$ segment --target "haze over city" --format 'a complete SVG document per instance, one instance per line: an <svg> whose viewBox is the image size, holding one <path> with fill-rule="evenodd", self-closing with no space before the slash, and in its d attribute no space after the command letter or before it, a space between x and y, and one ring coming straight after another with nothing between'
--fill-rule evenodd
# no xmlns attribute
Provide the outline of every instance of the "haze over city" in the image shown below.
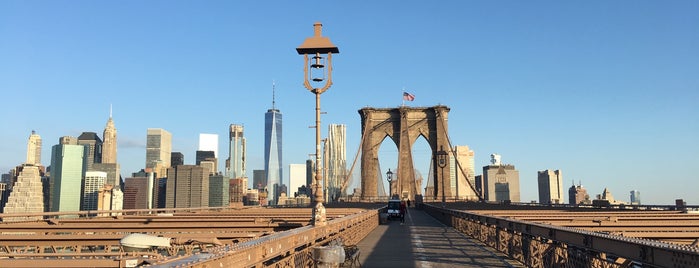
<svg viewBox="0 0 699 268"><path fill-rule="evenodd" d="M329 123L347 124L347 152L348 168L355 157L361 136L359 109L364 107L433 106L439 104L449 106L449 134L453 145L468 145L474 151L477 175L495 152L519 170L522 201L537 200L537 170L561 169L567 186L581 182L593 197L608 188L617 199L628 201L629 190L640 190L643 204L673 204L678 197L690 204L699 204L699 179L692 169L699 160L699 7L697 1L617 1L613 2L501 1L383 1L358 4L311 1L228 2L154 1L95 2L91 1L4 1L0 3L0 125L0 173L4 173L26 160L27 139L34 129L43 139L42 164L49 166L51 148L61 136L76 136L85 131L101 133L111 112L118 132L118 159L124 179L145 166L146 128L162 128L173 134L173 151L183 152L187 164L193 163L200 133L219 134L220 168L228 155L226 147L228 124L244 124L248 151L248 178L254 169L263 169L264 113L272 107L274 80L274 105L283 115L283 153L284 181L288 181L288 163L304 163L314 151L314 97L303 86L303 60L294 49L313 33L313 22L323 22L323 32L341 51L333 57L333 85L321 98L323 136ZM423 138L412 148L416 166L426 178L431 151ZM379 154L382 170L397 167L397 148L385 141ZM415 94L415 101L402 101L403 90Z"/></svg>

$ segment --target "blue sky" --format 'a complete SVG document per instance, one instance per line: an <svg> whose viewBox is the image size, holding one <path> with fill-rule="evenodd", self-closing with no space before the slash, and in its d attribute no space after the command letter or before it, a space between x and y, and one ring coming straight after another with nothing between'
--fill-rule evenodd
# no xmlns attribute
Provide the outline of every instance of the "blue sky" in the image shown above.
<svg viewBox="0 0 699 268"><path fill-rule="evenodd" d="M272 105L272 81L276 81L276 106L283 114L285 181L289 163L304 163L314 149L314 96L302 87L303 61L294 49L313 33L313 22L322 21L323 31L341 50L334 58L334 86L321 96L323 132L326 136L328 123L347 124L349 163L355 157L360 137L360 117L356 110L366 107L399 107L403 88L417 96L411 106L449 105L449 122L452 143L469 146L476 152L476 167L487 165L490 153L502 154L503 162L515 165L520 172L522 201L537 200L536 170L562 169L566 187L579 180L593 197L607 187L617 199L628 201L629 190L640 190L643 204L672 204L676 198L683 198L690 204L699 204L699 178L694 171L699 155L699 1L367 1L363 3L315 1L1 1L0 6L0 150L0 173L25 161L27 136L35 129L44 141L42 163L50 165L50 148L63 135L77 136L84 131L103 132L111 104L118 133L118 157L124 177L144 167L146 128L163 128L173 133L173 150L184 153L186 163L193 163L200 133L218 133L223 160L228 156L225 147L228 124L243 124L248 142L248 174L263 168L264 114ZM426 174L430 152L427 143L421 140L413 149L417 167ZM381 167L396 167L397 149L385 146L380 149Z"/></svg>

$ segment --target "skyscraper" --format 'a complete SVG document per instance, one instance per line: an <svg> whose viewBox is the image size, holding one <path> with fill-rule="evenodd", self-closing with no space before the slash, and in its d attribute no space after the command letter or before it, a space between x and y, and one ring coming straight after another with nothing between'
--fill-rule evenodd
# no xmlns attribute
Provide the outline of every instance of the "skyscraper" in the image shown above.
<svg viewBox="0 0 699 268"><path fill-rule="evenodd" d="M504 165L501 163L500 156L496 154L491 154L491 165L485 166L483 168L483 190L484 198L488 201L495 201L500 202L505 201L520 202L519 172L516 170L514 165Z"/></svg>
<svg viewBox="0 0 699 268"><path fill-rule="evenodd" d="M289 193L288 197L295 197L294 193L297 193L299 188L305 185L306 181L306 164L289 164Z"/></svg>
<svg viewBox="0 0 699 268"><path fill-rule="evenodd" d="M54 212L71 211L80 211L80 201L81 197L79 193L82 185L82 180L85 170L84 166L86 147L82 145L77 145L77 138L65 136L60 138L59 144L52 146L50 197L50 211Z"/></svg>
<svg viewBox="0 0 699 268"><path fill-rule="evenodd" d="M327 147L327 165L328 163L327 172L327 194L328 201L336 200L344 193L340 193L343 182L344 183L347 171L346 160L346 125L342 124L329 124L329 129ZM298 189L291 187L290 191L294 192Z"/></svg>
<svg viewBox="0 0 699 268"><path fill-rule="evenodd" d="M265 148L264 152L265 173L267 177L267 184L268 194L267 199L271 201L277 200L279 193L275 192L275 189L282 185L282 115L280 111L275 108L274 91L274 85L273 87L273 95L272 108L265 113Z"/></svg>
<svg viewBox="0 0 699 268"><path fill-rule="evenodd" d="M219 174L209 176L209 207L225 207L229 206L230 202L230 194L229 189L231 180L227 177Z"/></svg>
<svg viewBox="0 0 699 268"><path fill-rule="evenodd" d="M636 190L632 190L631 192L630 190L630 204L635 205L639 205L641 204L641 200L640 191Z"/></svg>
<svg viewBox="0 0 699 268"><path fill-rule="evenodd" d="M41 165L41 157L42 141L40 136L33 130L29 138L27 146L27 155L26 164L34 165L37 166Z"/></svg>
<svg viewBox="0 0 699 268"><path fill-rule="evenodd" d="M100 189L104 188L105 181L107 180L107 173L98 171L87 171L85 174L85 178L82 193L82 201L81 210L97 210L98 206L98 197Z"/></svg>
<svg viewBox="0 0 699 268"><path fill-rule="evenodd" d="M98 197L97 210L122 210L123 208L124 195L122 191L118 187L110 185L106 185L99 189ZM122 214L119 212L112 212L108 213L98 213L99 216L116 216Z"/></svg>
<svg viewBox="0 0 699 268"><path fill-rule="evenodd" d="M163 129L148 128L147 130L146 153L146 160L145 167L152 169L158 167L155 171L159 177L165 176L167 168L171 167L172 136L169 132Z"/></svg>
<svg viewBox="0 0 699 268"><path fill-rule="evenodd" d="M86 163L86 169L89 170L91 169L94 163L101 163L102 159L103 142L98 135L94 132L83 132L77 139L77 144L82 145L86 147L86 153L85 157Z"/></svg>
<svg viewBox="0 0 699 268"><path fill-rule="evenodd" d="M252 183L253 183L251 188L260 190L265 188L267 185L265 170L253 170L253 179Z"/></svg>
<svg viewBox="0 0 699 268"><path fill-rule="evenodd" d="M209 174L204 167L193 165L181 165L174 167L168 168L167 174L166 193L166 208L181 208L204 207L209 206Z"/></svg>
<svg viewBox="0 0 699 268"><path fill-rule="evenodd" d="M458 145L453 148L457 161L455 162L452 155L450 153L450 158L452 162L450 166L451 187L455 191L457 199L477 200L477 196L470 185L475 186L475 172L474 151L465 145L461 146Z"/></svg>
<svg viewBox="0 0 699 268"><path fill-rule="evenodd" d="M151 178L145 177L131 177L125 179L123 194L123 209L148 209L148 180Z"/></svg>
<svg viewBox="0 0 699 268"><path fill-rule="evenodd" d="M244 129L242 125L231 124L229 130L229 156L226 162L226 175L231 178L235 178L246 177L246 141L243 135L243 131Z"/></svg>
<svg viewBox="0 0 699 268"><path fill-rule="evenodd" d="M107 122L103 133L102 156L101 163L117 163L117 131L115 127L111 112L111 107L110 110L110 116Z"/></svg>
<svg viewBox="0 0 699 268"><path fill-rule="evenodd" d="M201 151L213 151L214 153L214 157L217 158L219 157L218 150L218 134L210 134L200 133L199 136L199 145L198 150Z"/></svg>
<svg viewBox="0 0 699 268"><path fill-rule="evenodd" d="M10 193L8 201L4 208L4 213L39 213L44 212L44 206L41 176L39 168L37 166L25 165L19 175L11 193ZM7 217L3 218L4 222L14 221L37 220L41 220L43 216L36 216L32 217Z"/></svg>
<svg viewBox="0 0 699 268"><path fill-rule="evenodd" d="M538 171L538 181L539 203L542 204L560 204L564 203L563 190L562 182L563 180L562 172L559 170L546 170L542 171Z"/></svg>
<svg viewBox="0 0 699 268"><path fill-rule="evenodd" d="M92 171L104 172L108 175L103 183L111 185L115 188L121 189L120 167L118 163L94 163L91 168L86 171Z"/></svg>
<svg viewBox="0 0 699 268"><path fill-rule="evenodd" d="M570 187L568 192L569 196L569 204L573 205L586 204L591 204L591 202L589 194L588 194L586 189L580 184L577 185L577 186L573 183L574 184Z"/></svg>
<svg viewBox="0 0 699 268"><path fill-rule="evenodd" d="M172 152L171 155L171 166L173 167L179 165L184 165L184 155L180 152Z"/></svg>

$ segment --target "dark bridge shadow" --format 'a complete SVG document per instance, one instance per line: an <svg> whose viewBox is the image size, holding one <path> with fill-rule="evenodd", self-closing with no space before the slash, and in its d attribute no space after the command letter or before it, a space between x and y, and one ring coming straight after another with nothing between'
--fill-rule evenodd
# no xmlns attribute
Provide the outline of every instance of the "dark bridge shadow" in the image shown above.
<svg viewBox="0 0 699 268"><path fill-rule="evenodd" d="M525 267L522 264L482 244L478 241L465 236L451 228L445 226L421 210L410 208L406 217L405 224L401 225L399 220L395 219L379 226L364 239L359 244L361 254L360 259L363 267L448 267Z"/></svg>

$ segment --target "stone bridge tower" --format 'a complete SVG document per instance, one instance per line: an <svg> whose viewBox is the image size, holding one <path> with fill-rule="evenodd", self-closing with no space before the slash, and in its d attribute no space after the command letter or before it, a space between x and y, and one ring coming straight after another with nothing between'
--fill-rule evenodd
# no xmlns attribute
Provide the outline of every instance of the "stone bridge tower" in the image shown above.
<svg viewBox="0 0 699 268"><path fill-rule="evenodd" d="M358 110L362 120L361 163L361 199L366 202L378 197L377 187L380 179L378 167L378 151L384 139L388 137L398 146L398 168L395 172L391 193L398 194L403 198L414 200L417 194L421 194L420 185L416 184L412 153L412 147L416 140L422 136L427 140L432 151L432 174L437 174L436 178L449 178L450 160L443 169L438 167L434 157L435 153L442 148L448 152L450 147L447 135L447 123L449 107L441 105L430 107L408 107L404 106L396 108L373 108L369 107ZM441 198L443 192L445 196L451 196L452 191L448 180L444 183L447 187L443 190L441 180L434 179L434 196Z"/></svg>

